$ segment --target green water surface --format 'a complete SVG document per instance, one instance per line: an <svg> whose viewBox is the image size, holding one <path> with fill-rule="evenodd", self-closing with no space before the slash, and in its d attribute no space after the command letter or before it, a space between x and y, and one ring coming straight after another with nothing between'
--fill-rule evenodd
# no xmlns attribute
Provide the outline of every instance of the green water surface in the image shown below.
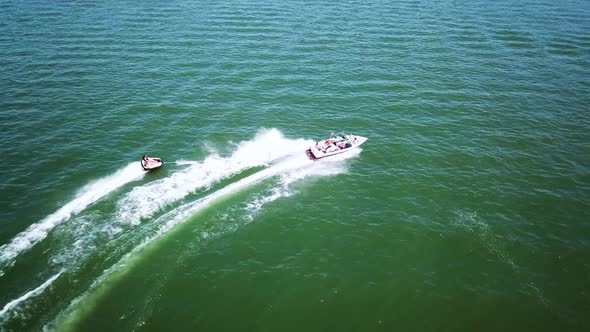
<svg viewBox="0 0 590 332"><path fill-rule="evenodd" d="M12 253L11 240L73 201L85 185L109 177L147 153L165 159L164 168L126 182L103 185L108 192L46 231L48 236L0 265L0 331L22 331L350 331L581 331L589 328L590 296L590 2L582 0L450 1L316 0L30 1L2 0L0 4L0 149L6 165L0 170L0 244L2 253ZM281 160L242 169L180 195L181 188L204 175L197 169L188 177L178 180L190 163L203 163L214 154L228 159L244 143L270 132L284 137L261 142L280 150L300 139L319 140L338 128L369 138L358 155L332 164L318 164L269 176L224 194L223 189L277 168ZM155 192L154 202L164 202L166 195L179 194L139 219L151 207L135 208L127 198ZM185 207L205 202L204 206L182 216ZM128 209L137 215L128 222L119 213ZM234 158L218 166L239 166ZM161 230L170 220L178 220L170 229Z"/></svg>

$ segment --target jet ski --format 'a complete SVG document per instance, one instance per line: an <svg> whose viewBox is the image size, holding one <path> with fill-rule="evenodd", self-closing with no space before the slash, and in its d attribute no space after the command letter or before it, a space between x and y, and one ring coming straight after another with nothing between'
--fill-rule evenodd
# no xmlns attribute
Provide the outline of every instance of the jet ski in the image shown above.
<svg viewBox="0 0 590 332"><path fill-rule="evenodd" d="M163 165L163 161L159 158L151 158L144 155L142 158L141 163L142 168L146 171L150 171L158 168L162 166Z"/></svg>
<svg viewBox="0 0 590 332"><path fill-rule="evenodd" d="M336 155L347 152L358 147L365 142L368 138L351 134L337 133L332 133L328 139L323 141L318 141L315 146L311 147L305 151L310 160L316 160Z"/></svg>

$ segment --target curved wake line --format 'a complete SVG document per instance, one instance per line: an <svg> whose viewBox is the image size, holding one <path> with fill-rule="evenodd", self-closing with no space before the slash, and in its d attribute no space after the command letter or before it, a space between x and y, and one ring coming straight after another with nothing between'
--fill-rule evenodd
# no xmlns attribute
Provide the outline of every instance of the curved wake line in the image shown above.
<svg viewBox="0 0 590 332"><path fill-rule="evenodd" d="M5 314L14 308L22 302L28 299L39 295L61 275L64 271L60 271L60 272L53 276L38 287L33 290L28 292L20 297L7 303L4 307L0 312L0 320L2 320Z"/></svg>
<svg viewBox="0 0 590 332"><path fill-rule="evenodd" d="M268 168L251 175L227 186L195 202L185 204L179 208L166 214L159 218L157 222L173 217L161 227L155 235L140 245L142 247L150 243L166 233L172 228L178 224L184 221L217 200L223 197L237 192L269 178L282 174L298 171L298 176L291 175L292 179L288 181L289 183L310 176L323 176L337 174L343 172L343 166L339 162L357 156L363 150L357 149L348 153L332 157L328 160L319 162L315 161L310 161L306 155L302 154L288 158Z"/></svg>
<svg viewBox="0 0 590 332"><path fill-rule="evenodd" d="M256 168L256 172L264 167L268 168L294 156L305 156L304 151L313 141L300 138L296 139L287 138L277 129L263 129L247 140L237 143L227 142L226 147L230 148L229 155L221 157L213 149L204 160L197 161L177 160L176 164L184 167L165 177L135 186L121 195L116 203L116 208L106 222L95 223L91 214L76 219L75 224L70 221L68 225L58 230L60 234L54 234L62 241L62 245L49 261L57 267L73 267L94 254L109 242L125 234L117 235L122 232L126 233L156 213L200 189L208 190L216 183L232 177L248 169ZM157 220L150 220L148 228L157 231L164 222L157 224ZM134 248L136 244L128 248Z"/></svg>
<svg viewBox="0 0 590 332"><path fill-rule="evenodd" d="M36 244L46 238L48 234L53 228L77 214L93 203L126 184L141 179L145 173L135 161L113 174L90 183L85 186L77 193L75 198L63 206L55 212L39 222L31 225L25 230L17 235L11 242L0 247L0 276L2 276L6 267L11 266L18 255L31 248Z"/></svg>
<svg viewBox="0 0 590 332"><path fill-rule="evenodd" d="M281 174L288 174L289 178L287 184L304 178L308 176L322 176L338 174L345 171L344 166L338 162L357 156L361 150L334 157L330 161L312 162L302 152L297 156L288 157L278 163L229 185L199 200L184 205L161 216L155 223L169 220L159 228L154 235L144 240L96 279L86 293L73 300L69 307L52 322L45 326L45 329L65 331L70 330L83 318L76 315L76 312L89 312L101 296L105 294L112 282L105 284L104 281L124 276L140 258L139 252L155 242L177 225L188 220L199 211L206 208L219 199L247 188L264 180ZM289 174L292 172L297 174Z"/></svg>
<svg viewBox="0 0 590 332"><path fill-rule="evenodd" d="M185 169L175 173L169 177L148 183L134 188L119 201L115 218L127 224L136 225L140 224L142 218L147 218L163 208L183 198L201 188L207 188L215 183L253 167L266 166L291 155L301 153L309 146L311 141L300 139L286 139L278 129L261 130L253 139L236 144L236 150L228 157L221 157L214 153L201 162L182 160L175 162L179 165L190 165Z"/></svg>

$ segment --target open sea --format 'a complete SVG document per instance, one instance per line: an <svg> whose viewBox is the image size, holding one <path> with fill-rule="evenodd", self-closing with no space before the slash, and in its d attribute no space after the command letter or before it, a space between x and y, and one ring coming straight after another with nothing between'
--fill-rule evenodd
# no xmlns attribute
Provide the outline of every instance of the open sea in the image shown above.
<svg viewBox="0 0 590 332"><path fill-rule="evenodd" d="M5 162L0 171L0 331L587 331L590 327L590 0L163 0L0 0L0 154ZM360 149L316 162L308 160L303 150L337 130L369 137ZM138 162L143 154L164 159L164 167L145 173Z"/></svg>

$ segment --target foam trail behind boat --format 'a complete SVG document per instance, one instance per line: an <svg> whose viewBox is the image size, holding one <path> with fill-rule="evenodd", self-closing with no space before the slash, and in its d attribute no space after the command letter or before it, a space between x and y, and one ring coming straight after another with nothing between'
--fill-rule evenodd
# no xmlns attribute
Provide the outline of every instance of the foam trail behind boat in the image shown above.
<svg viewBox="0 0 590 332"><path fill-rule="evenodd" d="M309 146L311 141L300 139L295 140L286 138L278 129L262 130L251 140L238 143L234 152L228 157L223 157L213 154L201 162L195 162L179 161L178 164L189 165L186 169L175 173L169 177L136 187L124 196L118 203L116 218L122 222L128 224L136 225L140 223L142 218L149 217L166 206L179 200L201 188L207 188L215 183L252 167L264 166L293 154L301 154Z"/></svg>
<svg viewBox="0 0 590 332"><path fill-rule="evenodd" d="M10 311L24 301L32 297L38 296L60 276L64 272L60 270L60 272L53 276L38 287L26 293L20 297L7 303L4 307L0 312L0 321L4 320L4 316Z"/></svg>
<svg viewBox="0 0 590 332"><path fill-rule="evenodd" d="M72 301L69 307L62 311L54 321L45 326L45 330L54 330L65 331L72 330L76 324L98 301L97 299L108 292L113 283L105 283L106 279L122 277L128 270L132 269L138 255L143 249L151 245L177 225L187 220L196 213L223 198L272 177L284 174L283 184L286 185L310 176L328 176L342 173L346 171L344 160L358 156L361 150L359 149L343 155L331 157L330 160L315 162L311 161L300 151L295 155L288 157L269 167L231 184L209 195L194 202L187 203L161 216L154 224L161 224L157 230L150 236L146 238L132 250L126 254L116 263L108 269L97 279L93 283L88 291ZM278 196L270 199L266 203L278 198Z"/></svg>
<svg viewBox="0 0 590 332"><path fill-rule="evenodd" d="M345 171L345 166L342 162L348 159L355 157L360 153L361 148L344 155L331 157L329 161L315 162L310 160L302 153L289 157L274 165L231 184L209 195L194 202L187 203L176 209L165 214L158 219L156 224L162 224L152 237L146 239L131 252L126 255L122 260L123 261L131 256L136 252L155 241L177 225L187 220L199 211L209 206L216 201L224 197L237 192L269 178L283 174L287 177L283 180L286 185L309 176L326 176L338 174Z"/></svg>
<svg viewBox="0 0 590 332"><path fill-rule="evenodd" d="M344 172L344 168L337 163L333 163L329 161L325 161L324 163L319 164L319 167L307 167L293 170L280 174L280 182L268 192L258 195L248 203L245 205L245 214L243 217L244 220L251 221L254 219L254 215L265 205L283 197L288 197L294 194L294 192L290 187L291 184L308 177L313 177L328 176L338 174ZM338 161L345 159L341 157ZM355 156L351 154L351 155L345 157ZM327 167L324 165L330 165Z"/></svg>
<svg viewBox="0 0 590 332"><path fill-rule="evenodd" d="M134 162L113 174L92 182L85 186L76 194L75 198L63 206L58 210L41 221L30 226L25 230L17 235L11 242L0 247L0 276L4 275L4 269L13 264L16 257L47 237L48 233L55 227L83 210L90 205L126 184L130 182L138 180L144 176L145 172Z"/></svg>

